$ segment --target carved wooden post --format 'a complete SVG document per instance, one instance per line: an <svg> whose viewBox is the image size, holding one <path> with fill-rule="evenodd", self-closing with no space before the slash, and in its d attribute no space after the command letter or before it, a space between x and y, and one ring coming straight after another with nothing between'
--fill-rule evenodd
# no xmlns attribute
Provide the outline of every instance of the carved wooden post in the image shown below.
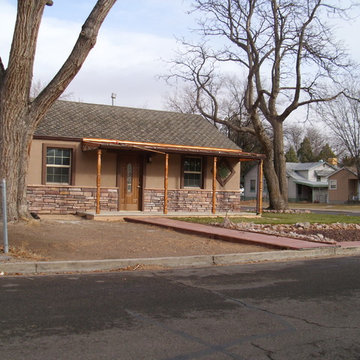
<svg viewBox="0 0 360 360"><path fill-rule="evenodd" d="M168 163L169 155L167 154L165 154L165 160L164 179L164 202L163 213L166 214L167 214L168 210L167 208L168 202Z"/></svg>
<svg viewBox="0 0 360 360"><path fill-rule="evenodd" d="M213 161L213 172L212 189L212 213L215 214L216 212L216 186L217 168L217 157L214 156Z"/></svg>
<svg viewBox="0 0 360 360"><path fill-rule="evenodd" d="M258 178L257 197L257 201L256 212L261 215L263 211L263 200L262 202L263 194L263 160L260 160L258 167Z"/></svg>
<svg viewBox="0 0 360 360"><path fill-rule="evenodd" d="M101 171L102 157L102 153L101 149L98 149L97 152L97 169L96 188L96 214L100 214L100 205L101 187Z"/></svg>

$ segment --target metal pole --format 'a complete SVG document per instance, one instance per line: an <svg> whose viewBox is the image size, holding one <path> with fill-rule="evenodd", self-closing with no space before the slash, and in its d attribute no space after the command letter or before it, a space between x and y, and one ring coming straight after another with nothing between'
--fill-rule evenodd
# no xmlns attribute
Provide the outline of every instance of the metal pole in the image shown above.
<svg viewBox="0 0 360 360"><path fill-rule="evenodd" d="M169 158L169 154L166 153L165 155L165 159L164 176L164 200L163 213L166 214L168 213L168 170Z"/></svg>
<svg viewBox="0 0 360 360"><path fill-rule="evenodd" d="M101 188L101 176L102 156L102 151L103 150L99 149L97 151L97 168L96 187L96 214L100 214L100 206Z"/></svg>
<svg viewBox="0 0 360 360"><path fill-rule="evenodd" d="M216 212L216 187L217 169L217 157L214 156L213 161L213 170L212 189L212 214L215 214Z"/></svg>
<svg viewBox="0 0 360 360"><path fill-rule="evenodd" d="M6 189L6 180L4 179L2 179L2 200L3 220L3 231L4 249L4 253L8 253L9 249L8 242L8 238L7 219L7 208Z"/></svg>

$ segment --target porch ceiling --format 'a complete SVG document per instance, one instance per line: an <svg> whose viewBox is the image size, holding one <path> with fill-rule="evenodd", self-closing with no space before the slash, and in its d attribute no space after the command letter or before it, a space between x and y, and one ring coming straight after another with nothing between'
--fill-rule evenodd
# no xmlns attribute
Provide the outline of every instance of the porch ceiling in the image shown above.
<svg viewBox="0 0 360 360"><path fill-rule="evenodd" d="M196 155L222 156L238 158L243 161L260 160L266 159L264 154L249 153L234 149L215 148L209 147L193 146L189 146L169 144L162 144L142 142L103 139L89 138L82 138L82 147L83 151L90 151L98 149L129 150L139 150L164 154L167 153L174 153Z"/></svg>

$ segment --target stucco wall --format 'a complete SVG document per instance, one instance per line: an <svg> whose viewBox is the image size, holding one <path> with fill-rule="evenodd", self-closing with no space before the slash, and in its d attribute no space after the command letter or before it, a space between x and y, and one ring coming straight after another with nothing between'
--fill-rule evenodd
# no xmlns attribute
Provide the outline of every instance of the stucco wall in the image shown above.
<svg viewBox="0 0 360 360"><path fill-rule="evenodd" d="M56 146L57 147L75 147L75 159L74 170L75 176L73 186L96 186L97 156L95 151L82 152L81 148L81 144L78 142L49 140L33 140L33 141L30 153L29 172L28 173L27 184L32 185L40 185L42 182L42 178L43 144ZM117 155L114 153L103 151L102 160L101 183L103 187L112 187L116 186L116 163Z"/></svg>
<svg viewBox="0 0 360 360"><path fill-rule="evenodd" d="M328 190L329 198L329 203L344 203L349 200L349 196L357 192L356 185L357 177L348 171L344 169L344 170L338 172L329 177L329 184L330 186L330 180L337 180L337 188L332 190L329 185L329 191Z"/></svg>
<svg viewBox="0 0 360 360"><path fill-rule="evenodd" d="M164 170L165 164L164 155L160 154L151 155L151 162L147 162L145 171L146 177L144 187L148 189L164 189ZM169 156L168 185L169 189L180 189L181 185L181 155L171 154ZM239 190L240 186L240 164L238 160L234 158L228 158L227 160L229 164L234 170L234 174L224 186L217 182L217 190ZM212 176L213 158L208 156L204 162L205 167L204 189L211 190L212 188L212 182L213 174Z"/></svg>
<svg viewBox="0 0 360 360"><path fill-rule="evenodd" d="M162 189L164 188L164 178L165 160L165 156L161 154L155 154L155 153L151 155L151 162L147 162L145 174L146 174L145 184L145 188ZM168 173L168 187L174 189L179 189L180 187L181 156L179 155L169 154Z"/></svg>

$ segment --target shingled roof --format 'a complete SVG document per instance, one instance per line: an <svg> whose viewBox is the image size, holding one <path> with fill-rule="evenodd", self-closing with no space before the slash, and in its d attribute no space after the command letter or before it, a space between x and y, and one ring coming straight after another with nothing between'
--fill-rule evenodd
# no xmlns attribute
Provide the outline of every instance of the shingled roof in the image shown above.
<svg viewBox="0 0 360 360"><path fill-rule="evenodd" d="M153 143L208 147L241 150L236 145L206 120L198 115L186 114L171 112L103 105L64 101L56 101L36 130L35 135L40 136L66 138L88 138L139 141Z"/></svg>

